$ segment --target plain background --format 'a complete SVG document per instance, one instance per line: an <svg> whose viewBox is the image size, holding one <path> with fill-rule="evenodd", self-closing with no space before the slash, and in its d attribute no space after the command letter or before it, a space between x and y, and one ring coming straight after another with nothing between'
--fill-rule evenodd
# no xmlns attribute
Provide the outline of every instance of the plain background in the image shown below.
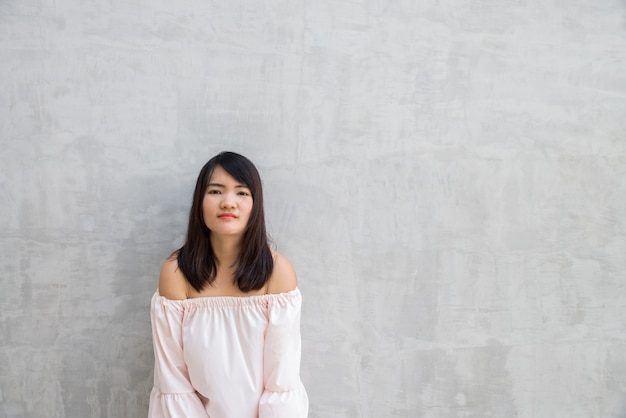
<svg viewBox="0 0 626 418"><path fill-rule="evenodd" d="M257 164L264 180L268 226L276 245L295 265L304 297L302 377L310 394L312 418L357 417L626 417L626 3L622 0L324 1L0 0L0 417L145 417L153 365L148 302L156 287L161 263L183 240L194 181L202 165L219 150L244 153Z"/></svg>

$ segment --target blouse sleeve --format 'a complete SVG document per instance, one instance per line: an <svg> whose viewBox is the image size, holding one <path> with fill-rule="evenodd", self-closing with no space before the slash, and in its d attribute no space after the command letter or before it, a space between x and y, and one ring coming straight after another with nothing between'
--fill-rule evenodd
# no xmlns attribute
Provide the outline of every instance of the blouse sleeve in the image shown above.
<svg viewBox="0 0 626 418"><path fill-rule="evenodd" d="M150 397L148 418L176 418L180 417L199 418L207 418L208 415L200 398L190 382L187 367L183 359L182 330L183 309L181 305L160 296L157 291L151 300L151 316L154 353L155 357L154 376L154 385Z"/></svg>
<svg viewBox="0 0 626 418"><path fill-rule="evenodd" d="M269 301L269 324L266 332L264 354L264 391L260 400L259 409L259 418L306 418L308 414L308 396L300 378L301 339L300 332L301 296L298 289L294 291L278 295Z"/></svg>

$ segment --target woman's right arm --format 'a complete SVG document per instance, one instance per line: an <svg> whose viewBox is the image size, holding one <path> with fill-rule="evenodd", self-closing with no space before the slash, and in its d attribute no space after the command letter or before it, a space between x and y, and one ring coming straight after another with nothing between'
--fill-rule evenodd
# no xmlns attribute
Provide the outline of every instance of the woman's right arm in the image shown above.
<svg viewBox="0 0 626 418"><path fill-rule="evenodd" d="M154 372L154 386L150 395L149 418L180 417L208 418L207 414L201 399L190 382L187 367L184 361L182 343L184 309L180 301L169 299L186 299L186 283L180 283L180 277L184 280L184 276L176 277L180 272L177 268L175 260L168 260L164 265L160 275L159 292L154 294L151 304L151 315L154 355L155 359Z"/></svg>
<svg viewBox="0 0 626 418"><path fill-rule="evenodd" d="M182 271L179 269L177 260L174 255L166 260L161 269L159 280L159 294L164 297L171 300L183 300L188 298L187 289L188 291L188 283Z"/></svg>

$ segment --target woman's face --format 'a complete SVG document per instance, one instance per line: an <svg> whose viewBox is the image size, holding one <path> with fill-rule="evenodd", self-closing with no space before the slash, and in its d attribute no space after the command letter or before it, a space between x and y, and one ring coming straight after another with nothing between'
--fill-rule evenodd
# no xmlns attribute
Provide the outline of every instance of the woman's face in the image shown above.
<svg viewBox="0 0 626 418"><path fill-rule="evenodd" d="M239 182L218 165L214 168L204 195L202 207L204 223L208 227L212 234L222 235L241 236L245 230L248 222L253 205L253 201L251 193L248 187Z"/></svg>

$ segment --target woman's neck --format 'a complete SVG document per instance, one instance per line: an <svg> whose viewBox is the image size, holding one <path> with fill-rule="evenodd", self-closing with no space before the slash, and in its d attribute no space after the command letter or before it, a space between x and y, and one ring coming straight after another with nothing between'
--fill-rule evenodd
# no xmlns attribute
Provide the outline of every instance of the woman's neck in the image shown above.
<svg viewBox="0 0 626 418"><path fill-rule="evenodd" d="M231 267L236 261L239 255L241 248L241 237L222 237L211 235L211 244L213 252L218 264L218 267L227 268Z"/></svg>

